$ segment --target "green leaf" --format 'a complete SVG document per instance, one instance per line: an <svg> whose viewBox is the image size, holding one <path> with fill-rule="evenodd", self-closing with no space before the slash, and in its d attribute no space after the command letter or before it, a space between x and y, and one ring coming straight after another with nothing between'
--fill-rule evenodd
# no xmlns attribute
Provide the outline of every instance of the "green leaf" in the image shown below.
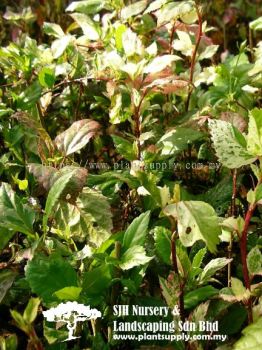
<svg viewBox="0 0 262 350"><path fill-rule="evenodd" d="M245 146L245 140L243 135L234 128L232 124L221 120L209 120L209 126L211 133L212 141L213 141L216 154L222 164L227 167L231 169L238 168L244 165L250 164L254 162L255 158L247 150ZM241 139L240 134L242 137Z"/></svg>
<svg viewBox="0 0 262 350"><path fill-rule="evenodd" d="M63 300L68 300L73 301L78 300L80 294L82 290L82 288L73 286L68 286L70 287L65 287L55 292L54 294L58 299Z"/></svg>
<svg viewBox="0 0 262 350"><path fill-rule="evenodd" d="M121 262L118 266L123 270L128 270L132 268L140 265L144 265L146 264L154 258L152 257L148 257L144 248L145 247L140 246L136 245L138 246L133 246L125 251L121 258Z"/></svg>
<svg viewBox="0 0 262 350"><path fill-rule="evenodd" d="M154 228L154 236L156 252L158 256L162 259L165 264L170 265L171 265L171 258L170 260L171 254L171 233L168 229L159 226Z"/></svg>
<svg viewBox="0 0 262 350"><path fill-rule="evenodd" d="M207 252L207 250L206 248L202 248L196 253L194 257L191 265L191 269L189 273L190 278L191 280L195 278L197 276L202 272L202 270L201 266L204 258Z"/></svg>
<svg viewBox="0 0 262 350"><path fill-rule="evenodd" d="M41 85L46 88L50 88L54 85L55 81L55 73L54 69L48 67L44 67L39 73L38 78Z"/></svg>
<svg viewBox="0 0 262 350"><path fill-rule="evenodd" d="M83 1L74 1L66 8L66 12L74 12L74 11L83 13L88 14L95 14L101 11L105 6L106 2L102 0L85 0Z"/></svg>
<svg viewBox="0 0 262 350"><path fill-rule="evenodd" d="M234 345L233 349L236 350L247 350L245 349L252 350L260 350L262 346L262 317L260 317L256 322L246 327L242 332L242 336Z"/></svg>
<svg viewBox="0 0 262 350"><path fill-rule="evenodd" d="M59 199L60 196L72 178L76 173L77 169L75 169L68 172L67 172L57 179L51 188L48 195L46 202L45 209L45 213L43 217L43 229L45 233L47 230L47 225L48 219L52 212Z"/></svg>
<svg viewBox="0 0 262 350"><path fill-rule="evenodd" d="M33 210L28 206L22 203L20 199L12 189L10 185L2 182L0 189L0 225L4 230L8 227L9 231L10 229L8 236L11 237L11 230L20 232L30 236L34 235L34 231L33 226L35 219L35 214Z"/></svg>
<svg viewBox="0 0 262 350"><path fill-rule="evenodd" d="M182 59L178 56L174 55L162 55L164 56L159 56L153 59L144 69L144 73L151 73L153 74L161 71L165 69L166 67L171 65L174 61L180 60Z"/></svg>
<svg viewBox="0 0 262 350"><path fill-rule="evenodd" d="M197 140L201 139L204 135L199 131L188 128L177 127L177 128L167 132L166 134L162 136L160 140L158 141L158 145L161 149L162 153L162 155L172 155L177 154L188 148L188 145L192 143Z"/></svg>
<svg viewBox="0 0 262 350"><path fill-rule="evenodd" d="M89 297L95 296L99 296L105 294L106 290L109 286L111 283L112 278L110 269L109 265L102 265L102 266L95 268L89 272L85 272L83 276L83 292Z"/></svg>
<svg viewBox="0 0 262 350"><path fill-rule="evenodd" d="M219 225L218 218L213 208L208 204L204 202L198 201L181 201L180 203L168 205L164 210L164 213L169 216L170 215L174 217L178 220L178 230L179 236L183 245L187 246L191 246L198 240L203 240L206 244L208 249L212 252L216 252L216 246L219 242L219 237L221 230Z"/></svg>
<svg viewBox="0 0 262 350"><path fill-rule="evenodd" d="M123 246L124 250L126 250L134 246L140 245L143 246L144 244L148 228L150 216L150 211L147 211L132 221L132 222L129 226L124 235L123 242Z"/></svg>
<svg viewBox="0 0 262 350"><path fill-rule="evenodd" d="M78 151L84 147L90 140L92 138L97 134L100 127L99 123L95 121L88 119L85 119L74 122L67 130L60 134L55 138L55 142L59 150L66 156Z"/></svg>
<svg viewBox="0 0 262 350"><path fill-rule="evenodd" d="M126 20L143 12L147 5L147 0L142 0L129 5L125 7L121 10L121 16L122 20Z"/></svg>
<svg viewBox="0 0 262 350"><path fill-rule="evenodd" d="M261 156L262 154L262 109L254 108L249 114L248 134L247 139L247 148L250 153L255 156Z"/></svg>
<svg viewBox="0 0 262 350"><path fill-rule="evenodd" d="M77 275L75 271L71 265L63 258L55 254L48 256L37 254L32 260L28 262L25 271L26 278L28 282L33 293L35 293L43 299L44 303L47 303L58 300L53 294L57 291L65 287L72 286L77 286Z"/></svg>
<svg viewBox="0 0 262 350"><path fill-rule="evenodd" d="M0 272L0 303L1 303L9 289L10 289L15 279L16 275L17 274L10 270L4 270Z"/></svg>
<svg viewBox="0 0 262 350"><path fill-rule="evenodd" d="M44 22L43 26L43 30L45 34L53 36L57 38L63 37L65 35L60 25L54 23Z"/></svg>
<svg viewBox="0 0 262 350"><path fill-rule="evenodd" d="M82 13L73 13L75 14L71 14L71 16L79 26L82 30L84 34L89 40L93 40L94 41L98 40L100 36L98 26L86 15Z"/></svg>
<svg viewBox="0 0 262 350"><path fill-rule="evenodd" d="M257 245L256 247L252 248L248 254L247 259L248 271L249 269L250 274L254 275L258 274L262 274L262 255L260 250Z"/></svg>
<svg viewBox="0 0 262 350"><path fill-rule="evenodd" d="M118 153L120 154L126 159L130 161L135 160L136 158L136 154L133 145L127 140L123 138L116 135L113 135L112 137L116 148Z"/></svg>
<svg viewBox="0 0 262 350"><path fill-rule="evenodd" d="M199 283L206 283L210 281L212 276L219 270L225 267L231 260L226 258L215 258L217 259L212 259L204 268L200 275L199 276L198 281L199 279Z"/></svg>
<svg viewBox="0 0 262 350"><path fill-rule="evenodd" d="M38 308L40 304L40 299L38 298L30 298L28 303L25 309L23 314L23 318L26 322L30 324L33 323L37 316Z"/></svg>
<svg viewBox="0 0 262 350"><path fill-rule="evenodd" d="M190 309L196 307L199 303L204 301L218 294L218 290L213 287L209 285L208 286L202 287L190 292L186 293L184 299L185 309Z"/></svg>

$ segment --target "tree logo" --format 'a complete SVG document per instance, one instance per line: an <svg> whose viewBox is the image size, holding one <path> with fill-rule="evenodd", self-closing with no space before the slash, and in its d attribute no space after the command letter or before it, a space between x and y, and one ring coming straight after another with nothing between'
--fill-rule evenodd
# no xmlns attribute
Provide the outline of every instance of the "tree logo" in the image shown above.
<svg viewBox="0 0 262 350"><path fill-rule="evenodd" d="M68 337L65 341L73 340L80 337L73 336L78 322L82 322L87 321L93 319L101 318L101 312L96 309L92 309L88 306L74 302L68 302L66 303L62 303L57 306L50 309L46 311L43 311L43 315L48 322L65 322L67 326L68 332Z"/></svg>

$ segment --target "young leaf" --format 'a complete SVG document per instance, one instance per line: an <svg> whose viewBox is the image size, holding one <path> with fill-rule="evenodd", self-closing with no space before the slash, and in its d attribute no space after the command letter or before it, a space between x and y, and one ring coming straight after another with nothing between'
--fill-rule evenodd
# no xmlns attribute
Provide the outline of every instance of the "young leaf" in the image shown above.
<svg viewBox="0 0 262 350"><path fill-rule="evenodd" d="M212 142L213 140L215 150L220 162L225 166L231 169L238 168L244 165L250 164L254 162L256 158L251 154L247 150L245 146L245 140L243 135L230 123L220 120L209 120L209 127L211 132Z"/></svg>
<svg viewBox="0 0 262 350"><path fill-rule="evenodd" d="M207 249L205 248L203 248L199 250L194 257L192 263L192 268L200 268L203 260L207 252Z"/></svg>
<svg viewBox="0 0 262 350"><path fill-rule="evenodd" d="M10 310L11 315L13 319L14 319L16 323L18 328L19 328L27 334L29 334L29 333L31 329L30 325L26 322L21 314L15 310Z"/></svg>
<svg viewBox="0 0 262 350"><path fill-rule="evenodd" d="M38 298L30 298L28 303L25 309L23 314L23 318L26 322L30 324L33 323L37 316L38 308L40 304L40 299Z"/></svg>
<svg viewBox="0 0 262 350"><path fill-rule="evenodd" d="M67 261L63 258L55 254L48 256L41 255L37 254L32 260L28 262L25 271L26 278L33 292L43 299L44 303L47 303L58 300L53 294L57 291L65 287L70 286L77 286L77 275L75 271Z"/></svg>
<svg viewBox="0 0 262 350"><path fill-rule="evenodd" d="M95 121L88 119L84 119L75 122L65 131L57 136L55 139L55 142L59 150L66 156L78 151L86 145L90 140L90 139L96 135L100 127L99 123Z"/></svg>
<svg viewBox="0 0 262 350"><path fill-rule="evenodd" d="M123 270L128 270L132 268L140 265L144 265L146 264L154 258L152 257L148 257L144 248L145 247L139 246L135 246L135 245L125 251L121 258L121 262L118 266Z"/></svg>
<svg viewBox="0 0 262 350"><path fill-rule="evenodd" d="M148 211L147 211L135 219L133 221L129 226L124 235L123 242L123 248L125 251L130 248L134 246L140 245L143 246L146 236L149 223L150 216L150 212Z"/></svg>
<svg viewBox="0 0 262 350"><path fill-rule="evenodd" d="M216 246L219 242L219 236L221 232L219 225L218 218L213 208L208 204L204 202L198 201L181 201L180 203L168 205L164 210L164 213L169 216L170 215L174 217L178 220L178 230L179 236L183 245L187 246L191 246L198 240L203 240L206 244L208 249L212 252L216 252Z"/></svg>

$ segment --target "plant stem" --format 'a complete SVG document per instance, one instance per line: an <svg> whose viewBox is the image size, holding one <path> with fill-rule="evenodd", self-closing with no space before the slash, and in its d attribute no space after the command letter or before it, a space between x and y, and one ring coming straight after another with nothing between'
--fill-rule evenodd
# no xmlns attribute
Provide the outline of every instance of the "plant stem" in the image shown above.
<svg viewBox="0 0 262 350"><path fill-rule="evenodd" d="M195 65L196 61L196 57L197 53L200 43L203 32L202 31L202 17L198 6L196 2L196 10L198 18L198 31L196 40L196 44L193 53L191 63L190 72L190 76L189 81L192 86L193 83L193 78ZM189 92L188 97L186 103L186 111L188 111L189 107L190 100L192 92L192 88Z"/></svg>

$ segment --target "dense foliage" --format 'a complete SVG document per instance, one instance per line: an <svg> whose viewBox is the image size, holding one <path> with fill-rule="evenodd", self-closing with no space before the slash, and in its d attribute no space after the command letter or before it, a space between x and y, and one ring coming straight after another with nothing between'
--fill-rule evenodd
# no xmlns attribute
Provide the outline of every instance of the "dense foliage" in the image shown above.
<svg viewBox="0 0 262 350"><path fill-rule="evenodd" d="M261 249L262 211L262 111L261 107L262 69L262 19L258 1L157 1L87 0L68 3L57 1L23 1L2 3L0 63L0 235L1 260L0 265L0 350L31 349L126 349L149 348L154 345L164 349L223 350L262 349ZM179 307L179 315L169 315L169 320L219 321L219 333L227 335L226 341L193 340L189 341L122 341L113 338L113 304ZM104 317L95 321L79 323L75 341L63 342L68 334L64 323L57 324L43 319L42 311L68 301L74 301L97 308Z"/></svg>

